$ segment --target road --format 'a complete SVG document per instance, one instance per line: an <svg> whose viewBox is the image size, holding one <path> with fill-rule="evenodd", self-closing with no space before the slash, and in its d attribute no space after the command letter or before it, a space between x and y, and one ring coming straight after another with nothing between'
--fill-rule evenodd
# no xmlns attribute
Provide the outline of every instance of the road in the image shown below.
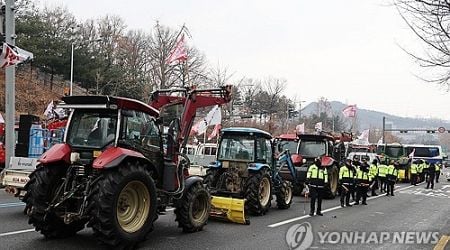
<svg viewBox="0 0 450 250"><path fill-rule="evenodd" d="M291 208L286 210L277 210L274 205L267 215L259 217L250 217L251 225L240 225L217 221L210 221L203 231L191 234L185 234L178 228L172 211L160 217L155 223L155 229L149 236L148 240L138 246L142 249L289 249L286 240L286 234L292 226L307 222L311 225L314 237L311 248L320 249L432 249L440 238L450 235L450 183L441 178L441 183L437 184L432 191L425 189L423 184L412 186L408 184L397 184L395 197L378 196L369 198L367 206L354 206L350 208L340 208L338 199L323 201L324 216L308 217L309 204L304 197L295 197ZM97 249L101 248L96 242L91 233L91 229L85 229L76 236L68 239L52 240L45 240L43 236L36 232L28 225L26 216L22 213L23 205L14 198L0 190L0 249L7 249ZM341 232L390 233L414 232L434 233L435 241L424 244L401 244L397 242L366 242L356 241L357 244L335 244L336 238L330 237L320 242L320 236L318 232L335 236ZM445 249L450 249L449 242Z"/></svg>

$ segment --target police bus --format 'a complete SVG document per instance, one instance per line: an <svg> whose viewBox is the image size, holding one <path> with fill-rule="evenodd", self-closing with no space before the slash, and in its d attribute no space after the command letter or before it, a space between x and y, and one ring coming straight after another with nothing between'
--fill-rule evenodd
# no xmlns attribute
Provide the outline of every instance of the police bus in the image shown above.
<svg viewBox="0 0 450 250"><path fill-rule="evenodd" d="M434 164L438 163L442 163L443 159L443 154L442 149L440 145L428 145L416 144L412 144L410 145L404 145L407 155L409 155L412 160L426 160L429 164L434 163Z"/></svg>

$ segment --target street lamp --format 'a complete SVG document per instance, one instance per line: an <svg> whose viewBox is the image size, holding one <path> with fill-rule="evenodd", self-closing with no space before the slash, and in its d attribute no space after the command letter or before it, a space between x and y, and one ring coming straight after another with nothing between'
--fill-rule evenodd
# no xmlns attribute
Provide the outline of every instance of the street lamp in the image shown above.
<svg viewBox="0 0 450 250"><path fill-rule="evenodd" d="M73 66L74 52L74 48L75 42L72 42L71 45L71 66L70 73L70 96L72 96L73 92ZM89 43L94 42L98 42L102 40L102 38L98 38L96 39L88 40L87 42Z"/></svg>

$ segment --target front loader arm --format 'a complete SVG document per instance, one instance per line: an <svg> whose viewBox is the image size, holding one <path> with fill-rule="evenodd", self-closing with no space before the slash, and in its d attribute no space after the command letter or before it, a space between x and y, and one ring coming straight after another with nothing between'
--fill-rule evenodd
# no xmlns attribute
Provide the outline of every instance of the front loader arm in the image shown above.
<svg viewBox="0 0 450 250"><path fill-rule="evenodd" d="M181 117L180 125L180 130L181 130L177 139L180 147L182 147L186 144L196 113L197 109L217 105L221 105L227 103L231 100L231 93L232 85L227 85L220 88L213 89L195 90L189 93L189 95L186 100L183 113Z"/></svg>
<svg viewBox="0 0 450 250"><path fill-rule="evenodd" d="M179 152L180 148L184 147L187 141L197 109L217 105L228 103L231 99L231 95L232 85L227 85L219 88L206 89L198 90L194 87L190 88L189 87L185 88L171 89L158 90L152 93L150 105L159 110L164 107L183 103L184 107L180 122L180 131L178 131L174 150L171 152ZM173 95L174 93L179 95Z"/></svg>

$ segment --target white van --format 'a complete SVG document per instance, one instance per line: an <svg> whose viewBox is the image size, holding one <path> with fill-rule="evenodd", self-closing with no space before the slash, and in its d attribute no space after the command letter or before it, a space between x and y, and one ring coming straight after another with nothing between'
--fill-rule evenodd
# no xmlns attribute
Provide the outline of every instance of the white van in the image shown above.
<svg viewBox="0 0 450 250"><path fill-rule="evenodd" d="M189 173L190 171L190 175L197 175L202 176L206 175L206 170L208 165L216 160L217 148L217 144L213 143L204 143L206 144L192 145L186 145L186 152L189 159L191 163Z"/></svg>
<svg viewBox="0 0 450 250"><path fill-rule="evenodd" d="M374 161L372 160L377 160L378 163L380 163L380 160L376 153L358 152L352 152L348 155L347 159L360 161L361 162L365 159L369 165Z"/></svg>

